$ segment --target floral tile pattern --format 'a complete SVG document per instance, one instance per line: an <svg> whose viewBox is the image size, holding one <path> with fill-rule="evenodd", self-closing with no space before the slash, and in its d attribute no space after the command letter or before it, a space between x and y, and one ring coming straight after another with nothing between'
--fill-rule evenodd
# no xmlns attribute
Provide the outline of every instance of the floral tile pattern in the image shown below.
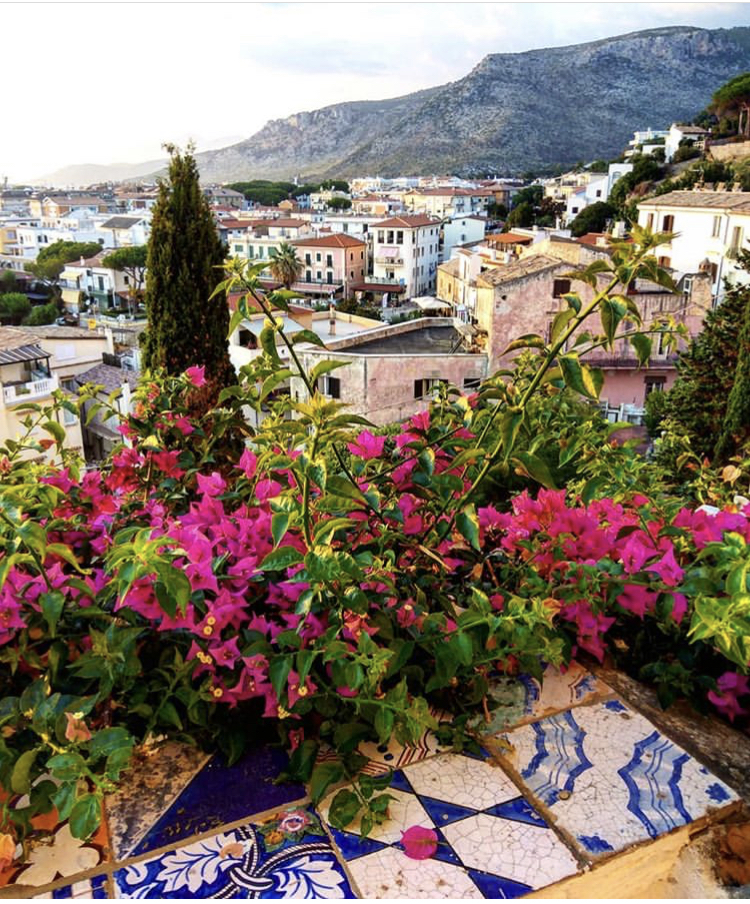
<svg viewBox="0 0 750 904"><path fill-rule="evenodd" d="M89 879L79 881L52 891L34 896L35 899L107 899L107 875L102 875Z"/></svg>
<svg viewBox="0 0 750 904"><path fill-rule="evenodd" d="M564 673L554 666L548 665L541 681L527 674L516 676L501 676L492 680L488 694L490 700L491 720L488 724L480 714L469 723L472 729L481 734L493 734L590 701L598 697L613 693L609 687L598 679L577 662L572 661Z"/></svg>
<svg viewBox="0 0 750 904"><path fill-rule="evenodd" d="M236 764L229 766L218 754L199 770L167 809L152 825L130 853L137 855L203 833L227 824L305 798L305 788L296 784L274 784L275 779L288 763L287 754L280 750L264 747L249 752Z"/></svg>
<svg viewBox="0 0 750 904"><path fill-rule="evenodd" d="M124 867L115 873L116 892L120 898L340 898L353 897L348 881L315 814L310 809L301 808L281 812L262 824L248 824L178 848L168 853Z"/></svg>
<svg viewBox="0 0 750 904"><path fill-rule="evenodd" d="M358 820L344 831L328 827L362 896L375 898L458 898L517 897L577 872L577 860L533 808L519 794L517 788L502 770L483 759L453 754L440 754L396 771L388 793L392 795L387 822L375 827L367 838L360 837ZM401 844L402 833L413 826L434 830L439 844L431 859L416 861L407 857ZM333 794L321 803L320 813L326 820Z"/></svg>
<svg viewBox="0 0 750 904"><path fill-rule="evenodd" d="M106 807L114 859L126 858L152 826L171 805L180 793L195 775L209 761L209 755L190 745L169 742L136 755L117 792L106 799Z"/></svg>
<svg viewBox="0 0 750 904"><path fill-rule="evenodd" d="M577 708L506 733L500 753L513 766L532 793L550 809L560 827L576 839L588 856L606 855L639 841L655 838L738 799L735 793L683 750L657 731L647 720L614 699L605 703Z"/></svg>

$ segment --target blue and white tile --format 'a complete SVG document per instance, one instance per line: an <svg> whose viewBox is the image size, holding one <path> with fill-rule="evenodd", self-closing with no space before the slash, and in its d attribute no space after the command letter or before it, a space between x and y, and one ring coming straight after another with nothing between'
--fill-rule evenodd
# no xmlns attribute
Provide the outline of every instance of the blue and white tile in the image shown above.
<svg viewBox="0 0 750 904"><path fill-rule="evenodd" d="M537 812L519 794L518 789L499 767L482 758L453 754L440 754L395 772L388 793L393 796L385 823L374 827L367 839L360 836L358 818L343 831L328 827L362 898L472 898L517 897L576 873L579 863ZM416 861L406 856L400 841L404 831L416 825L436 831L437 849L430 859ZM324 799L319 810L326 821L334 793Z"/></svg>
<svg viewBox="0 0 750 904"><path fill-rule="evenodd" d="M107 899L107 875L102 875L83 880L34 896L35 899Z"/></svg>
<svg viewBox="0 0 750 904"><path fill-rule="evenodd" d="M306 798L303 785L292 783L274 784L277 777L288 765L287 753L279 749L264 747L250 751L231 767L219 754L214 756L198 770L169 806L148 828L128 853L135 856L223 826ZM121 859L125 853L121 850L118 855Z"/></svg>
<svg viewBox="0 0 750 904"><path fill-rule="evenodd" d="M353 898L348 881L315 814L305 807L281 812L260 824L247 824L183 846L168 853L123 867L114 874L117 896L121 898L269 898Z"/></svg>
<svg viewBox="0 0 750 904"><path fill-rule="evenodd" d="M641 716L615 699L604 703L577 708L520 728L501 736L500 756L505 757L534 796L548 807L558 826L574 838L587 856L595 858L620 851L632 844L657 837L739 799L735 792Z"/></svg>
<svg viewBox="0 0 750 904"><path fill-rule="evenodd" d="M491 734L530 722L613 693L611 689L577 662L573 660L564 671L552 665L546 667L541 680L527 674L495 677L490 683L488 694L490 721L479 715L468 723L472 729L482 735Z"/></svg>

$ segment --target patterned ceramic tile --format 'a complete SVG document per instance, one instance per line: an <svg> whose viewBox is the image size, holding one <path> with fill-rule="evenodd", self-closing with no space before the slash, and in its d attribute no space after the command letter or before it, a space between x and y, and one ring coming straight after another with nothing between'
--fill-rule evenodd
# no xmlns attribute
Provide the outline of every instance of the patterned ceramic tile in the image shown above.
<svg viewBox="0 0 750 904"><path fill-rule="evenodd" d="M147 753L143 750L134 755L131 767L123 776L122 783L117 792L106 799L106 807L114 858L119 860L127 856L148 830L171 805L197 772L208 761L209 755L192 746L171 742L153 748Z"/></svg>
<svg viewBox="0 0 750 904"><path fill-rule="evenodd" d="M107 835L105 825L101 824L91 840L85 842L73 837L67 822L60 824L52 831L50 826L39 824L39 818L33 821L34 826L48 832L32 838L28 857L22 865L15 865L3 873L1 885L11 885L25 888L42 886L53 882L91 869L105 862L108 857ZM42 818L50 821L54 827L55 817L54 812Z"/></svg>
<svg viewBox="0 0 750 904"><path fill-rule="evenodd" d="M157 857L126 866L115 873L117 896L124 898L340 898L353 897L352 891L327 838L314 813L310 809L300 808L282 812L262 824L250 824L189 844Z"/></svg>
<svg viewBox="0 0 750 904"><path fill-rule="evenodd" d="M264 747L249 752L237 763L229 767L220 755L214 756L191 780L168 808L134 847L132 854L137 855L190 837L306 797L304 787L296 784L273 784L275 780L288 763L287 755L281 750Z"/></svg>
<svg viewBox="0 0 750 904"><path fill-rule="evenodd" d="M363 898L452 898L517 897L577 872L577 861L540 816L521 796L505 773L482 758L443 753L396 771L388 793L393 795L386 822L374 828L367 838L360 837L358 820L342 831L328 827ZM401 845L402 832L415 825L435 830L439 847L430 859L417 861L406 856ZM327 818L333 793L320 806L322 817Z"/></svg>
<svg viewBox="0 0 750 904"><path fill-rule="evenodd" d="M88 879L79 881L67 886L62 887L49 892L34 896L35 899L104 899L108 898L107 889L107 876L103 875Z"/></svg>
<svg viewBox="0 0 750 904"><path fill-rule="evenodd" d="M605 855L639 841L654 838L737 799L737 795L688 754L657 731L646 719L615 700L576 709L506 733L500 755L505 756L534 795L551 809L559 826L576 839L587 855Z"/></svg>
<svg viewBox="0 0 750 904"><path fill-rule="evenodd" d="M491 720L488 724L481 714L469 722L471 728L481 734L495 734L499 731L539 719L551 714L592 700L597 697L612 693L611 689L576 662L572 661L564 673L552 665L547 666L541 682L529 675L502 676L492 680L488 694Z"/></svg>

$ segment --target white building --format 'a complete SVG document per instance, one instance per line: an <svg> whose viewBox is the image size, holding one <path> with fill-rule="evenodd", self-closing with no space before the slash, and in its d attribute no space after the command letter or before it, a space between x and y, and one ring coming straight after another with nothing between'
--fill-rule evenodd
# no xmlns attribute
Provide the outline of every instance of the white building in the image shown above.
<svg viewBox="0 0 750 904"><path fill-rule="evenodd" d="M676 233L671 242L658 248L657 252L660 263L683 274L704 271L711 275L712 293L717 304L724 295L723 281L725 277L730 283L745 283L750 281L747 273L738 266L736 259L737 250L748 249L747 241L750 236L750 192L733 191L727 192L697 190L672 192L645 201L638 205L638 223L655 231Z"/></svg>
<svg viewBox="0 0 750 904"><path fill-rule="evenodd" d="M665 139L665 159L668 163L672 160L680 145L681 141L686 140L692 141L697 148L703 148L708 132L704 129L696 126L673 123L670 128Z"/></svg>
<svg viewBox="0 0 750 904"><path fill-rule="evenodd" d="M665 140L669 133L667 130L657 130L649 128L642 130L638 130L634 132L633 137L629 142L629 147L625 152L624 157L630 157L637 153L650 153L649 149L664 145Z"/></svg>
<svg viewBox="0 0 750 904"><path fill-rule="evenodd" d="M565 223L569 223L585 208L595 203L607 201L614 185L624 175L633 171L633 164L627 163L614 163L609 165L607 173L591 173L585 183L571 191L566 200Z"/></svg>
<svg viewBox="0 0 750 904"><path fill-rule="evenodd" d="M440 222L424 215L392 217L375 224L373 235L373 274L376 278L395 280L405 287L407 297L432 294L435 290L437 266L440 260Z"/></svg>
<svg viewBox="0 0 750 904"><path fill-rule="evenodd" d="M456 216L443 222L442 227L442 234L441 261L448 261L453 255L454 247L468 243L481 241L485 235L487 224L487 218L476 215Z"/></svg>

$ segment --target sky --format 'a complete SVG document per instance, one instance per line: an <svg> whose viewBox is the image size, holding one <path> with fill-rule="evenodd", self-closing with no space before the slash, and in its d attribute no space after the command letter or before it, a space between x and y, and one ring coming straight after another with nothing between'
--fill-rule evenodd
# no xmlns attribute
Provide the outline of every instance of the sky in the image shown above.
<svg viewBox="0 0 750 904"><path fill-rule="evenodd" d="M192 138L200 151L225 146L250 136L271 119L344 101L392 97L462 78L487 54L566 45L665 25L693 25L710 28L750 25L750 3L337 3L29 2L0 5L2 32L2 68L6 86L3 125L0 131L0 183L6 175L11 182L40 177L68 164L139 162L162 158L162 142L183 144Z"/></svg>

